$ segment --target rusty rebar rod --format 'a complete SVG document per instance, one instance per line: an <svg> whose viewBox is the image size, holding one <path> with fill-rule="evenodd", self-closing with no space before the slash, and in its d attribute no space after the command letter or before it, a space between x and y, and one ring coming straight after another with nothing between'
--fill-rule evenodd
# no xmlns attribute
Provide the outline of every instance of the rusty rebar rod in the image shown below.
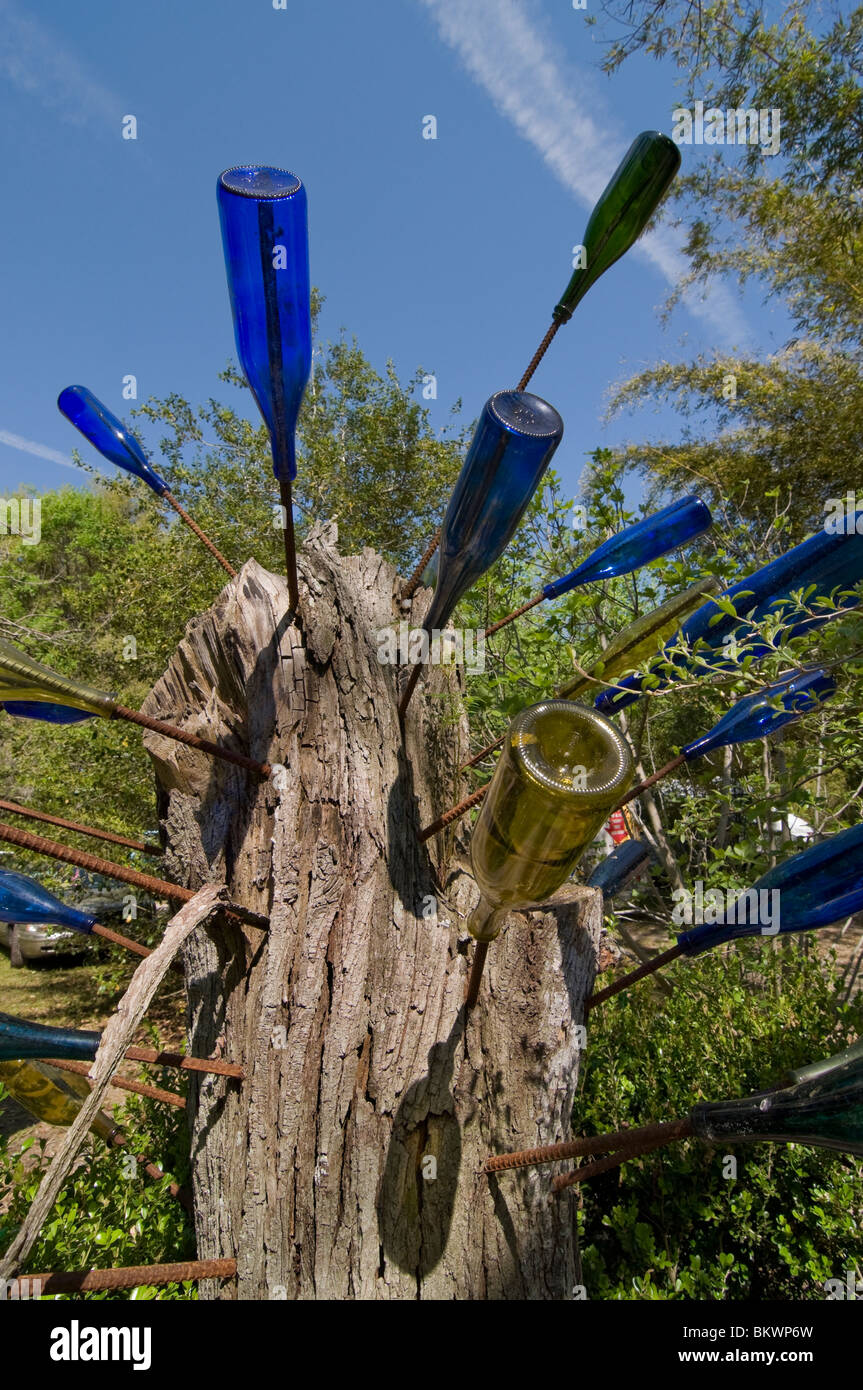
<svg viewBox="0 0 863 1390"><path fill-rule="evenodd" d="M586 1164L580 1165L569 1173L560 1175L552 1181L549 1201L560 1191L571 1186L588 1181L618 1167L634 1158L644 1156L665 1145L667 1140L656 1140L637 1149L624 1147L604 1157Z"/></svg>
<svg viewBox="0 0 863 1390"><path fill-rule="evenodd" d="M642 1144L656 1141L669 1142L677 1137L680 1124L689 1124L688 1118L684 1121L659 1122L630 1129L625 1129L596 1136L583 1137L553 1145L489 1156L484 1165L485 1172L497 1172L542 1165L587 1155L602 1154L619 1150L639 1148Z"/></svg>
<svg viewBox="0 0 863 1390"><path fill-rule="evenodd" d="M140 943L96 922L91 929L92 934L124 948L138 957L144 958L152 955L152 950L144 946ZM169 968L177 973L185 975L184 967L180 961L173 960Z"/></svg>
<svg viewBox="0 0 863 1390"><path fill-rule="evenodd" d="M134 1093L177 1108L186 1108L186 1099L176 1093L142 1083L129 1080L114 1073L111 1079L111 1085L120 1089ZM84 1076L89 1081L89 1074L93 1064L65 1059L41 1059L52 1067Z"/></svg>
<svg viewBox="0 0 863 1390"><path fill-rule="evenodd" d="M34 820L47 823L93 838L101 839L125 848L161 858L162 849L115 833L42 812L28 806L24 806L9 800L0 799L0 810Z"/></svg>
<svg viewBox="0 0 863 1390"><path fill-rule="evenodd" d="M170 491L166 490L160 494L176 512L217 561L227 572L232 577L236 577L237 572L221 554L214 544L177 500Z"/></svg>
<svg viewBox="0 0 863 1390"><path fill-rule="evenodd" d="M244 1068L237 1064L216 1059L207 1059L188 1056L178 1053L132 1046L125 1049L123 1055L127 1060L138 1061L150 1064L171 1067L181 1070L225 1076L234 1079L243 1080L245 1076Z"/></svg>
<svg viewBox="0 0 863 1390"><path fill-rule="evenodd" d="M653 774L629 790L614 809L617 810L622 808L671 772L675 770L687 760L685 754L681 753L667 763Z"/></svg>
<svg viewBox="0 0 863 1390"><path fill-rule="evenodd" d="M517 390L521 391L525 390L562 323L567 321L563 318L555 318L547 330L518 384Z"/></svg>
<svg viewBox="0 0 863 1390"><path fill-rule="evenodd" d="M142 958L152 954L151 950L136 941L99 924L94 924L91 929L91 933L114 944L119 945Z"/></svg>
<svg viewBox="0 0 863 1390"><path fill-rule="evenodd" d="M194 749L241 767L247 771L254 772L267 779L272 771L271 764L259 762L183 730L173 724L146 716L140 712L118 704L113 707L111 718L120 718L184 744Z"/></svg>
<svg viewBox="0 0 863 1390"><path fill-rule="evenodd" d="M605 1158L593 1163L575 1168L571 1172L559 1175L553 1179L551 1186L552 1195L562 1191L569 1187L591 1179L633 1158L642 1156L692 1134L691 1118L687 1117L681 1120L669 1122L665 1125L645 1126L642 1132L646 1134L649 1129L657 1132L652 1137L644 1139L642 1143L635 1145L625 1145ZM663 1135L658 1132L665 1129Z"/></svg>
<svg viewBox="0 0 863 1390"><path fill-rule="evenodd" d="M140 943L96 922L91 929L92 935L97 936L114 944L122 947L138 957L145 958L152 954L151 949L144 946ZM182 964L178 961L171 962L171 968L180 973L184 973Z"/></svg>
<svg viewBox="0 0 863 1390"><path fill-rule="evenodd" d="M677 943L651 959L598 992L589 996L585 1001L585 1015L608 999L625 990L642 979L654 973L682 955L684 949Z"/></svg>
<svg viewBox="0 0 863 1390"><path fill-rule="evenodd" d="M400 600L405 601L411 597L419 586L423 572L437 550L442 530L439 527L427 548L408 580L399 593Z"/></svg>
<svg viewBox="0 0 863 1390"><path fill-rule="evenodd" d="M418 839L420 843L425 841L457 819L479 803L487 792L490 784L486 784L443 814L436 820L419 832Z"/></svg>
<svg viewBox="0 0 863 1390"><path fill-rule="evenodd" d="M530 600L491 626L485 629L484 637L488 638L507 625L529 611L545 599L545 593L541 592Z"/></svg>
<svg viewBox="0 0 863 1390"><path fill-rule="evenodd" d="M480 984L490 943L486 941L477 941L474 952L471 971L465 1002L465 1007L469 1011L474 1007L477 1001Z"/></svg>
<svg viewBox="0 0 863 1390"><path fill-rule="evenodd" d="M6 1298L11 1299L34 1296L34 1285L38 1285L40 1296L68 1293L123 1289L180 1283L210 1278L225 1279L236 1276L237 1264L236 1259L212 1259L115 1268L111 1269L37 1273L21 1276L7 1285Z"/></svg>
<svg viewBox="0 0 863 1390"><path fill-rule="evenodd" d="M133 1153L133 1156L150 1178L156 1181L161 1181L168 1176L161 1168L145 1155L138 1155ZM191 1194L172 1179L168 1185L168 1192L183 1205L189 1212L193 1214L193 1205ZM127 1137L121 1127L117 1126L108 1135L106 1141L109 1145L125 1149L129 1148Z"/></svg>
<svg viewBox="0 0 863 1390"><path fill-rule="evenodd" d="M280 474L279 479L281 503L285 514L284 539L287 578L290 610L292 614L296 615L299 605L298 578L293 513L292 490L290 477Z"/></svg>
<svg viewBox="0 0 863 1390"><path fill-rule="evenodd" d="M0 840L86 869L130 884L152 894L185 903L196 895L193 890L176 885L113 862L13 827L0 822ZM264 930L268 929L268 919L247 909L232 904L223 909L227 914L246 924Z"/></svg>
<svg viewBox="0 0 863 1390"><path fill-rule="evenodd" d="M506 735L504 734L492 743L486 746L459 768L459 772L465 772L503 745Z"/></svg>
<svg viewBox="0 0 863 1390"><path fill-rule="evenodd" d="M398 710L399 721L403 720L409 703L420 676L422 668L421 664L417 663L411 670L405 689L400 699Z"/></svg>

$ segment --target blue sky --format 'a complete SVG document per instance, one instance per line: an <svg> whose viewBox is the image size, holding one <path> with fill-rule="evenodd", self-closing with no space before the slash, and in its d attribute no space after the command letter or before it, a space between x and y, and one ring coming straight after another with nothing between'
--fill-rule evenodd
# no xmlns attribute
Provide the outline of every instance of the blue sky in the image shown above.
<svg viewBox="0 0 863 1390"><path fill-rule="evenodd" d="M489 394L516 381L549 321L592 204L633 136L651 126L669 132L677 95L672 68L644 60L608 80L599 70L600 35L567 0L290 0L282 11L267 0L151 0L143 5L91 0L84 7L44 0L0 0L0 130L4 175L0 400L0 487L82 485L82 474L62 464L76 445L94 463L98 458L56 410L56 394L69 383L83 383L121 415L123 376L136 376L139 400L175 390L196 402L227 391L215 379L234 349L214 193L217 174L232 163L261 162L291 168L308 186L312 279L326 295L323 336L353 333L378 369L391 356L404 379L420 366L437 374L436 424L443 424L456 397L471 420ZM678 432L675 418L650 412L603 425L604 397L611 383L660 357L676 360L731 347L775 350L788 332L783 316L720 285L707 304L678 309L665 330L656 311L681 269L673 231L661 230L600 279L557 339L531 386L563 414L567 431L555 463L573 493L586 454L598 444ZM137 117L138 139L122 139L122 117ZM421 138L426 114L437 117L437 140ZM683 148L684 169L699 151Z"/></svg>

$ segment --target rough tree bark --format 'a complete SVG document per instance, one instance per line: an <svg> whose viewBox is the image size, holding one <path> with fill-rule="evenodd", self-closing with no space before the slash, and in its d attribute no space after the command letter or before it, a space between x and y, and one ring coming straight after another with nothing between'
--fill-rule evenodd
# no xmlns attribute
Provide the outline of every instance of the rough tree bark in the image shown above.
<svg viewBox="0 0 863 1390"><path fill-rule="evenodd" d="M301 622L288 623L286 582L250 561L188 632L143 708L286 768L280 789L156 735L146 735L156 766L170 876L193 887L224 878L232 900L270 916L268 934L217 917L196 932L186 945L190 1047L200 1056L220 1048L247 1068L242 1086L213 1077L193 1081L189 1112L199 1256L238 1258L237 1282L201 1290L205 1298L570 1298L577 1280L574 1197L548 1201L548 1170L487 1178L479 1172L486 1153L568 1138L579 1060L579 1029L600 951L601 907L597 893L574 887L555 910L514 915L491 951L478 1007L466 1022L463 1000L470 952L463 922L477 892L464 867L463 831L421 847L415 831L464 792L456 771L464 756L466 728L456 668L428 670L413 699L403 741L397 716L397 668L378 661L377 633L400 622L397 575L376 553L340 558L333 527L312 534L300 559ZM420 590L409 617L416 624L430 598Z"/></svg>

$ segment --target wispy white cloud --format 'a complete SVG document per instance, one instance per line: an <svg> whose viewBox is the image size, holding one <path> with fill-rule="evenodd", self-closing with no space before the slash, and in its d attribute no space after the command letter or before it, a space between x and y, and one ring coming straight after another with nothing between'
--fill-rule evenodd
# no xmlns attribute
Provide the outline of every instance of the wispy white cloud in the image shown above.
<svg viewBox="0 0 863 1390"><path fill-rule="evenodd" d="M63 49L61 42L53 31L28 15L11 0L0 0L0 76L20 91L29 94L62 119L76 125L94 124L118 127L123 112L120 100L94 79L79 60Z"/></svg>
<svg viewBox="0 0 863 1390"><path fill-rule="evenodd" d="M75 462L69 457L49 447L27 439L5 430L0 429L0 443L23 452L39 457L60 465L77 469Z"/></svg>
<svg viewBox="0 0 863 1390"><path fill-rule="evenodd" d="M615 129L615 121L599 93L591 69L577 75L578 87L573 82L573 66L561 67L535 13L531 14L524 0L420 0L431 13L443 39L456 52L470 75L485 89L497 109L537 151L560 182L588 207L595 202L633 137ZM683 299L691 313L709 322L726 346L744 346L752 337L739 305L725 286L715 285L706 293L691 290ZM688 266L682 251L682 232L662 226L639 240L634 252L650 260L671 287L679 283ZM584 86L590 89L590 101L585 100ZM573 98L573 90L579 90L580 101Z"/></svg>

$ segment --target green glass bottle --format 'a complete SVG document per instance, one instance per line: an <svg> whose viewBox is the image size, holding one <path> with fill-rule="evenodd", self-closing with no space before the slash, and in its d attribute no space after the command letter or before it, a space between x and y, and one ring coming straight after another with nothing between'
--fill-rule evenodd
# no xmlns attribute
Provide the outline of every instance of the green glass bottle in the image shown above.
<svg viewBox="0 0 863 1390"><path fill-rule="evenodd" d="M700 1104L691 1114L693 1133L701 1138L726 1142L746 1142L765 1141L797 1143L863 1156L863 1046L856 1044L842 1053L798 1070L793 1084L739 1099Z"/></svg>
<svg viewBox="0 0 863 1390"><path fill-rule="evenodd" d="M587 264L576 269L554 311L555 321L566 322L581 299L600 276L633 245L658 207L680 165L680 149L668 136L656 131L646 131L636 137L596 204L588 222L583 241Z"/></svg>
<svg viewBox="0 0 863 1390"><path fill-rule="evenodd" d="M843 1080L847 1074L845 1068L858 1062L863 1063L863 1038L840 1053L829 1058L820 1060L797 1069L788 1071L783 1077L782 1084L787 1087L810 1080L831 1078Z"/></svg>
<svg viewBox="0 0 863 1390"><path fill-rule="evenodd" d="M80 1111L82 1099L89 1094L90 1089L85 1079L74 1074L61 1073L43 1062L2 1060L0 1064L0 1080L14 1100L38 1120L49 1124L64 1127L71 1125ZM90 1125L92 1131L107 1141L118 1128L108 1115L99 1111Z"/></svg>
<svg viewBox="0 0 863 1390"><path fill-rule="evenodd" d="M499 933L502 914L516 906L545 901L569 876L583 852L629 786L633 775L632 754L623 736L608 720L583 705L561 700L545 700L521 712L512 723L472 837L470 858L482 896L467 925L477 941L491 941Z"/></svg>
<svg viewBox="0 0 863 1390"><path fill-rule="evenodd" d="M598 662L591 669L589 675L577 675L560 687L556 693L558 698L571 698L581 693L600 680L609 683L615 682L617 676L627 671L638 671L659 649L672 639L683 620L701 606L707 597L718 592L722 586L718 578L710 575L678 594L673 595L655 610L641 615L611 641Z"/></svg>

